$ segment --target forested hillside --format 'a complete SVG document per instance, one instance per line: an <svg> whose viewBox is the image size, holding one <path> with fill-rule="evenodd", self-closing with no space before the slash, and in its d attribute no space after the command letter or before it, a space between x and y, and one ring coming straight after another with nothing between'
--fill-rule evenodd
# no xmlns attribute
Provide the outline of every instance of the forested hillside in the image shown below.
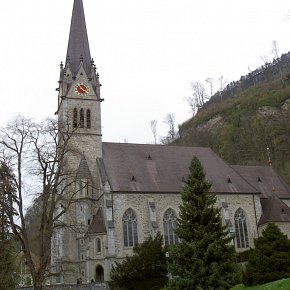
<svg viewBox="0 0 290 290"><path fill-rule="evenodd" d="M206 146L211 148L230 164L267 165L270 156L274 168L290 184L290 111L289 54L286 54L282 62L282 57L270 64L265 68L261 68L241 78L240 81L232 82L225 90L214 95L197 113L194 117L181 125L179 129L180 137L174 143L179 145L194 146Z"/></svg>

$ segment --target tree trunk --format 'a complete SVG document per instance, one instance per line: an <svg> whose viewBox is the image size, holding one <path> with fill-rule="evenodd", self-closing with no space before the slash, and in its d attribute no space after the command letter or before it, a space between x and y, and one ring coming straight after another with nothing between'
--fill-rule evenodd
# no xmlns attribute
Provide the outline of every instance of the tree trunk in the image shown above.
<svg viewBox="0 0 290 290"><path fill-rule="evenodd" d="M42 290L43 279L42 279L39 277L34 277L33 282L34 290Z"/></svg>

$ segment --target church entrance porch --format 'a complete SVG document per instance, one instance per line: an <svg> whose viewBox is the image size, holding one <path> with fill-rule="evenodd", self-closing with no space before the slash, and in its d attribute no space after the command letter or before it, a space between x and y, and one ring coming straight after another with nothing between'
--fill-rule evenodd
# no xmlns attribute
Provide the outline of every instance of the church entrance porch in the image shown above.
<svg viewBox="0 0 290 290"><path fill-rule="evenodd" d="M104 270L102 266L100 265L99 264L96 268L95 277L95 281L96 283L103 282L104 280Z"/></svg>

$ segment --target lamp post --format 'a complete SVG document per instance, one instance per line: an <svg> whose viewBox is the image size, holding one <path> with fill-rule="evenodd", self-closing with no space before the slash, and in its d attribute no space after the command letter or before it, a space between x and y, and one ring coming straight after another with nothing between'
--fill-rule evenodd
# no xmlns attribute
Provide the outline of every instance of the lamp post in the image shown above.
<svg viewBox="0 0 290 290"><path fill-rule="evenodd" d="M172 276L168 269L168 260L170 256L169 252L167 252L169 251L165 252L166 261L167 269L167 276L169 281L173 280L172 279Z"/></svg>

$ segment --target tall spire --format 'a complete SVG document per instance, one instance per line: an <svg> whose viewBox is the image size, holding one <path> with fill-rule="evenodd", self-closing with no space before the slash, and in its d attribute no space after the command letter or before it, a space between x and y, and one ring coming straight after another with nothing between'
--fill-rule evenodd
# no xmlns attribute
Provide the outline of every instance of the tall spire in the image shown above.
<svg viewBox="0 0 290 290"><path fill-rule="evenodd" d="M77 75L76 74L81 60L83 61L85 71L89 75L91 68L91 58L88 38L85 19L83 4L82 0L74 0L74 5L73 7L71 23L69 39L67 53L66 62L69 62L73 76Z"/></svg>

